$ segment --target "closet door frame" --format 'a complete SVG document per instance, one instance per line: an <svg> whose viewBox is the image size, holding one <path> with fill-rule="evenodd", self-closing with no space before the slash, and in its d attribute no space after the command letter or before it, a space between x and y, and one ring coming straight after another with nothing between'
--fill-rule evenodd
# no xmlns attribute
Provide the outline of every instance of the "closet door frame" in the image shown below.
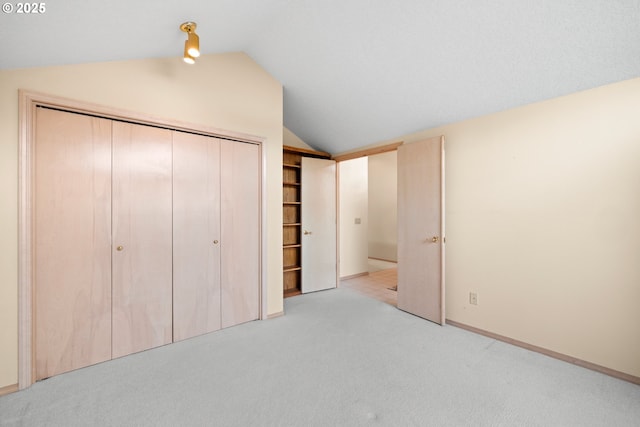
<svg viewBox="0 0 640 427"><path fill-rule="evenodd" d="M266 262L266 152L263 148L265 138L257 136L164 118L157 117L146 114L25 90L19 90L18 203L18 389L25 389L35 382L34 308L34 281L33 244L35 225L34 205L35 195L35 160L36 108L44 107L83 114L180 131L196 133L203 135L258 145L260 154L259 189L259 229L260 243L258 295L259 319L267 319Z"/></svg>

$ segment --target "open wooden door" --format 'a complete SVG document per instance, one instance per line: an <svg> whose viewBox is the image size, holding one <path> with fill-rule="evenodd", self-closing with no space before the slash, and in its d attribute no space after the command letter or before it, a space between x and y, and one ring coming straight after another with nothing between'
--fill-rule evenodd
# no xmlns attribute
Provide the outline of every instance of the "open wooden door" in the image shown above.
<svg viewBox="0 0 640 427"><path fill-rule="evenodd" d="M301 180L301 195L302 205L301 212L302 234L302 278L301 289L302 293L313 292L337 287L337 223L336 184L336 166L335 161L331 160L302 157Z"/></svg>
<svg viewBox="0 0 640 427"><path fill-rule="evenodd" d="M444 255L444 137L440 136L419 142L402 145L398 149L398 274L397 307L402 310L442 325L445 324Z"/></svg>

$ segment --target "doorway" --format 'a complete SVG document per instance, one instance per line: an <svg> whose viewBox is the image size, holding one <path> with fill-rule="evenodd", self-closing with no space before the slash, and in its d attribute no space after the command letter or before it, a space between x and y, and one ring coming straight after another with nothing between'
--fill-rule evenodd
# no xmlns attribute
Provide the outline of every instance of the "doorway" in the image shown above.
<svg viewBox="0 0 640 427"><path fill-rule="evenodd" d="M340 268L341 286L349 288L396 307L397 273L397 154L395 150L339 162L340 174Z"/></svg>
<svg viewBox="0 0 640 427"><path fill-rule="evenodd" d="M397 182L393 184L393 178L369 175L369 158L366 158L367 168L364 173L364 160L359 160L360 171L348 164L340 169L340 277L353 278L370 274L361 264L363 257L362 242L366 240L367 263L369 258L370 246L386 257L397 253L398 268L397 295L397 308L441 325L445 323L445 311L444 264L445 260L444 171L444 135L376 152L366 152L342 161L398 150L395 165ZM370 225L369 213L376 211L369 209L371 195L378 196L369 190L370 183L379 178L382 183L382 194L393 192L389 187L397 189L395 204L387 199L383 206L381 216L383 223L389 223L392 216L389 212L396 213L395 251L384 245L379 245L378 238L372 226L360 228L360 251L350 251L352 230L362 225L362 219L353 214L365 211ZM351 187L349 177L354 177L358 185ZM361 202L354 208L352 198ZM354 267L360 268L361 272L348 271ZM377 237L370 240L369 235Z"/></svg>

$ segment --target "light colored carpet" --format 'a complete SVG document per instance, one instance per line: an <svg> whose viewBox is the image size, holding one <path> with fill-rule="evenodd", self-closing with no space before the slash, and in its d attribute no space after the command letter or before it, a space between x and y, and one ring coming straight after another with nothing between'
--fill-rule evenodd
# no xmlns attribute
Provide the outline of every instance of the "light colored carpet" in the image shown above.
<svg viewBox="0 0 640 427"><path fill-rule="evenodd" d="M39 426L348 426L374 425L397 426L640 426L640 387L453 327L440 327L347 289L338 289L290 298L285 301L287 315L273 320L253 322L51 378L28 389L0 398L0 425Z"/></svg>

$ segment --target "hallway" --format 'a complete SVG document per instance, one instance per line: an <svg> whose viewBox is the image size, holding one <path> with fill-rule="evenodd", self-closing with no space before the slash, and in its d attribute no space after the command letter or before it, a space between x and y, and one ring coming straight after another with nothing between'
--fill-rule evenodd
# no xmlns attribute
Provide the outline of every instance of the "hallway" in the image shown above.
<svg viewBox="0 0 640 427"><path fill-rule="evenodd" d="M397 303L397 293L395 289L397 289L397 268L391 268L368 273L368 274L340 281L340 287L354 290L368 297L376 299L396 307Z"/></svg>

